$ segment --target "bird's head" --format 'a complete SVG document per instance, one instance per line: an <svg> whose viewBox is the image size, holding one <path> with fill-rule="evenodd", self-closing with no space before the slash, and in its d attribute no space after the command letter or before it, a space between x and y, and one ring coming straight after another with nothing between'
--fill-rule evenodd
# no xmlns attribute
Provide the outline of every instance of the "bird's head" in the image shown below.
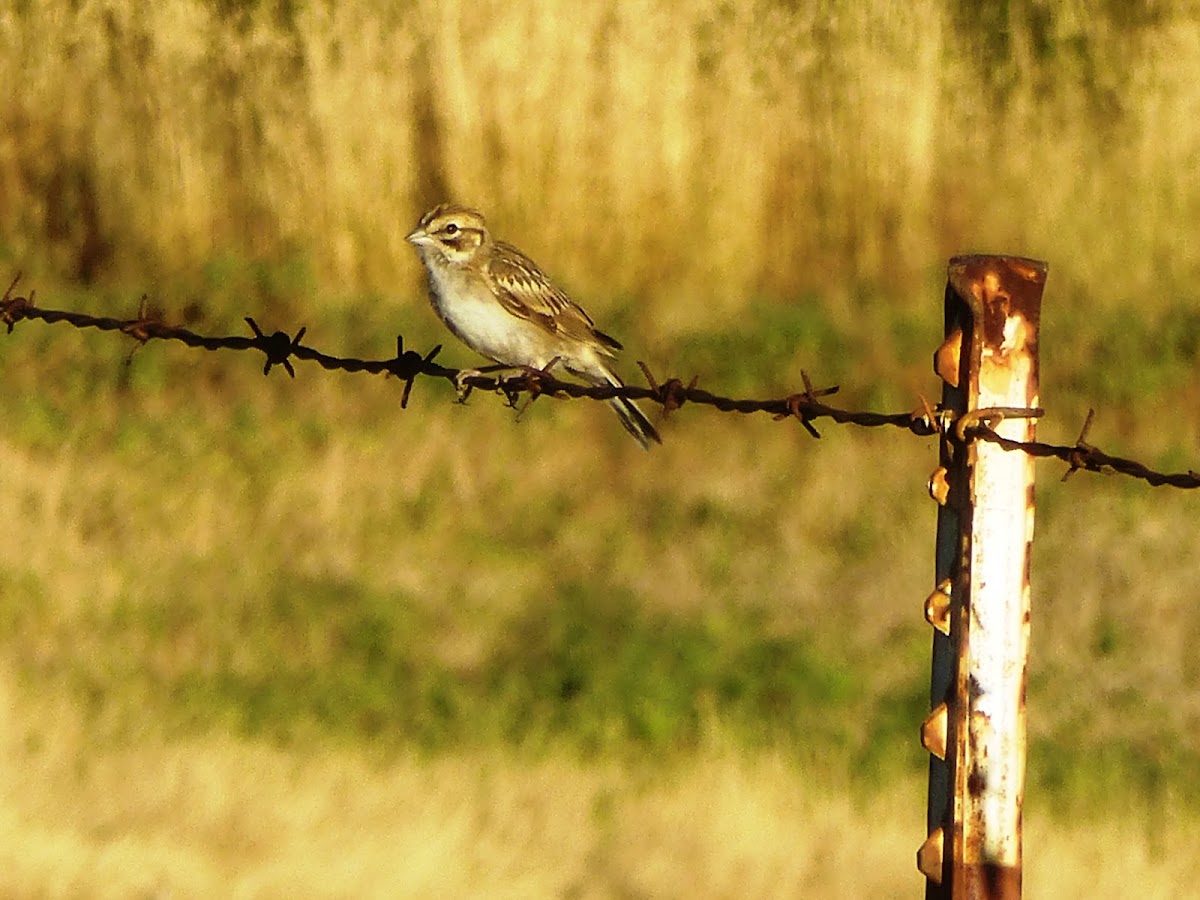
<svg viewBox="0 0 1200 900"><path fill-rule="evenodd" d="M488 245L490 241L483 215L475 209L455 204L443 203L433 208L422 217L417 226L406 238L417 250L427 264L433 262L454 266L464 266L469 264L480 250Z"/></svg>

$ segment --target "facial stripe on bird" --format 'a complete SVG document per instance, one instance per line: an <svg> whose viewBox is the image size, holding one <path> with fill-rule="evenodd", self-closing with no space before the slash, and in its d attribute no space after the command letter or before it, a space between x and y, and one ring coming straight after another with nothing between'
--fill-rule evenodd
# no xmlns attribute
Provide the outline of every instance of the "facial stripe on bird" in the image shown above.
<svg viewBox="0 0 1200 900"><path fill-rule="evenodd" d="M483 244L484 234L482 230L462 226L452 221L445 224L435 231L434 235L443 246L459 254L468 255L472 254Z"/></svg>
<svg viewBox="0 0 1200 900"><path fill-rule="evenodd" d="M424 217L421 227L437 244L448 261L461 264L470 260L486 240L486 228L483 216L476 211L463 207L443 205L432 210Z"/></svg>

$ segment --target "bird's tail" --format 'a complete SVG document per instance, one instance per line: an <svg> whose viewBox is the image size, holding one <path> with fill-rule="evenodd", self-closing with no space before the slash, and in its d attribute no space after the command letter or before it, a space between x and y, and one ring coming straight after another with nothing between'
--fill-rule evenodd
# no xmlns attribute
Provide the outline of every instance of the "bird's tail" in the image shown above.
<svg viewBox="0 0 1200 900"><path fill-rule="evenodd" d="M617 397L609 401L610 406L614 409L623 426L641 445L645 449L649 449L651 441L661 444L661 438L651 421L632 400ZM603 380L614 386L620 387L624 386L619 376L606 366L598 366Z"/></svg>

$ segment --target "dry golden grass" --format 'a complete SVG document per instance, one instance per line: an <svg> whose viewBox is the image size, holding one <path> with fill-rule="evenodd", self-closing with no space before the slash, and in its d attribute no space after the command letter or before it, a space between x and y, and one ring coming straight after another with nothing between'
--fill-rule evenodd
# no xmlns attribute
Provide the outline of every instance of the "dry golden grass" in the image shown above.
<svg viewBox="0 0 1200 900"><path fill-rule="evenodd" d="M0 682L0 747L8 763L0 773L0 892L9 897L253 896L258 897L913 897L922 890L913 855L921 824L921 784L905 781L867 799L772 755L746 756L715 744L680 766L608 764L588 768L556 756L534 763L497 755L453 754L432 759L377 758L360 751L325 751L302 757L258 744L221 738L164 742L147 734L128 744L95 743L69 701L56 697L16 701L10 676ZM1177 897L1200 873L1193 849L1200 832L1195 822L1137 810L1104 822L1055 820L1035 808L1026 827L1026 896L1065 898L1129 897Z"/></svg>
<svg viewBox="0 0 1200 900"><path fill-rule="evenodd" d="M1056 293L1099 307L1156 304L1156 295L1194 283L1200 136L1200 20L1182 6L1149 3L1103 12L1080 5L1006 7L1006 19L974 18L943 0L906 4L840 2L798 7L761 0L648 4L632 0L590 7L554 0L517 7L489 0L465 6L424 0L384 14L368 3L247 4L247 12L221 19L216 2L84 3L74 13L49 0L35 0L0 14L0 77L11 89L0 105L0 196L12 215L2 233L5 255L25 266L135 280L194 272L219 252L252 259L303 260L328 293L413 291L417 267L401 237L429 201L449 196L483 205L501 232L533 252L588 300L633 296L647 302L642 325L670 334L716 322L758 300L872 284L889 300L911 301L923 286L912 282L955 252L977 249L1019 252L1052 260Z"/></svg>

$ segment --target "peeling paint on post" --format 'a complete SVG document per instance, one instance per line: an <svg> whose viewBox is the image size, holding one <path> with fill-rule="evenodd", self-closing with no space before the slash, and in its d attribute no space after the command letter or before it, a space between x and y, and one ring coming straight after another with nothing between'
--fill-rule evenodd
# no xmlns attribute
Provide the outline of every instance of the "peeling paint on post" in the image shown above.
<svg viewBox="0 0 1200 900"><path fill-rule="evenodd" d="M918 855L918 865L928 879L926 898L1019 898L1021 891L1022 853L1021 831L1026 741L1025 697L1030 617L1029 566L1034 517L1032 457L984 441L952 442L948 436L942 440L940 467L945 488L934 495L939 502L937 584L950 593L948 617L938 604L926 602L927 616L935 626L930 715L922 729L922 742L931 751L928 838ZM946 296L946 340L935 357L935 367L944 382L943 407L960 415L996 407L1033 409L1039 405L1038 338L1046 264L1032 260L998 256L971 256L951 259ZM1000 420L994 429L1005 438L1034 441L1034 418ZM948 619L949 637L942 633Z"/></svg>

